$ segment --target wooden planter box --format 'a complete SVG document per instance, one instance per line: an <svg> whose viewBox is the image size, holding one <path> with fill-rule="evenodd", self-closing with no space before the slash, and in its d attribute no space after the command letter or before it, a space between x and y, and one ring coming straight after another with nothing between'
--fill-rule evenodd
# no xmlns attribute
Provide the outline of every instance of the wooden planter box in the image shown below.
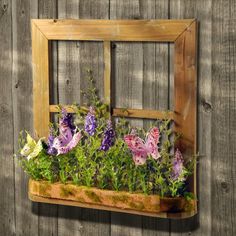
<svg viewBox="0 0 236 236"><path fill-rule="evenodd" d="M58 182L56 183L52 183L45 181L41 181L29 180L29 197L32 201L75 206L121 212L157 217L170 218L186 218L194 215L196 211L196 202L193 200L187 201L184 197L172 198L163 198L157 195L147 195L139 193L132 193L121 191L104 190L92 187L77 186L70 183L64 184Z"/></svg>

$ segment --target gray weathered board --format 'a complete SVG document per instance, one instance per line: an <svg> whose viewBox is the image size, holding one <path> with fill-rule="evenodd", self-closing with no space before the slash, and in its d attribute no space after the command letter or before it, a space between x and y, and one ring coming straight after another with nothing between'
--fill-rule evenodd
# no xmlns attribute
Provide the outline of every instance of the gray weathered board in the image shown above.
<svg viewBox="0 0 236 236"><path fill-rule="evenodd" d="M76 0L0 0L0 141L0 185L2 189L0 196L0 236L20 235L24 236L109 235L133 235L137 236L166 235L204 235L224 235L229 236L236 235L235 185L236 167L235 161L236 155L236 48L236 0L230 0ZM174 18L197 18L199 22L198 119L199 181L199 215L191 219L178 221L159 219L70 207L41 204L32 204L27 197L27 179L19 167L18 163L12 159L13 152L17 150L17 135L21 129L32 130L32 83L30 18L52 18L62 18L129 19ZM164 109L171 108L173 78L172 73L173 69L171 60L172 50L172 45L148 43L114 43L113 48L113 78L115 82L116 104L136 108ZM79 42L55 43L53 47L53 101L65 103L82 100L78 91L86 86L83 80L86 68L92 68L98 88L102 87L103 79L103 53L101 43ZM148 126L147 121L135 121L133 123ZM103 97L103 89L99 94Z"/></svg>

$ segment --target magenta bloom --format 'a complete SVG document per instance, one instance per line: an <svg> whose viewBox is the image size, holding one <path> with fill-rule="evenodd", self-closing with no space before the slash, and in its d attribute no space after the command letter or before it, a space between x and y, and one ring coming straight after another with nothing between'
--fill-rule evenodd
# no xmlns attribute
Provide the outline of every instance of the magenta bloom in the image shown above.
<svg viewBox="0 0 236 236"><path fill-rule="evenodd" d="M152 156L152 158L156 159L160 158L160 154L158 150L159 136L160 136L158 127L153 127L149 132L145 141L139 137L138 137L136 133L133 129L131 133L132 134L126 135L124 136L124 140L127 145L131 151L133 156L133 158L135 165L142 165L146 162L148 155Z"/></svg>
<svg viewBox="0 0 236 236"><path fill-rule="evenodd" d="M102 142L102 143L99 150L101 150L105 151L109 150L110 147L114 145L115 133L112 127L112 124L110 119L107 123L107 126L104 132L104 136Z"/></svg>
<svg viewBox="0 0 236 236"><path fill-rule="evenodd" d="M175 153L175 154L173 162L173 167L172 174L171 176L173 180L176 180L182 175L183 171L183 162L184 162L182 154L179 150L178 148Z"/></svg>
<svg viewBox="0 0 236 236"><path fill-rule="evenodd" d="M85 123L84 127L86 132L91 136L93 136L95 133L97 126L96 118L95 116L95 112L93 107L91 107L90 106L89 111L85 118Z"/></svg>

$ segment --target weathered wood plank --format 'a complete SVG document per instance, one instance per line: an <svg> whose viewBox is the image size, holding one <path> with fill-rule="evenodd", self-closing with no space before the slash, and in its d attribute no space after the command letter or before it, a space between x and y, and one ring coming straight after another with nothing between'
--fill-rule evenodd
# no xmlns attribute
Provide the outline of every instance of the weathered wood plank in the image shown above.
<svg viewBox="0 0 236 236"><path fill-rule="evenodd" d="M50 104L57 104L58 102L57 80L57 62L58 64L57 57L57 50L58 44L57 46L57 41L52 41L51 44L51 51L49 55L49 59L50 61L49 66L50 72L49 70L50 76L49 86L50 92ZM57 18L57 0L39 0L38 3L38 10L39 18L45 19L46 18Z"/></svg>
<svg viewBox="0 0 236 236"><path fill-rule="evenodd" d="M79 78L80 70L80 65L79 63L80 59L80 55L79 44L75 41L71 42L59 41L58 44L58 98L58 102L64 104L71 104L74 102L80 102L80 76ZM79 18L79 5L78 1L68 1L64 0L62 1L58 1L58 18Z"/></svg>
<svg viewBox="0 0 236 236"><path fill-rule="evenodd" d="M166 105L160 94L166 90L157 89L157 86L168 84L168 70L162 70L162 65L168 65L168 60L164 61L162 56L167 52L167 47L158 45L153 43L143 43L133 45L119 44L115 43L116 47L114 50L114 66L116 83L115 84L115 107L142 108L144 105L146 109L155 109L159 108L168 110ZM162 221L159 219L154 221L149 218L135 218L118 214L112 214L112 234L117 235L154 235L157 233L153 229L160 227L160 223L163 225L162 230L165 232L158 232L159 235L169 235L169 225L168 220ZM163 18L157 15L155 16L157 9L161 11L168 16L168 2L161 1L160 5L156 5L155 1L111 1L111 18L126 19L155 18ZM137 120L134 124L141 126L147 121L138 123ZM159 55L160 57L159 61L155 60ZM157 96L159 96L160 100L156 101ZM162 72L158 75L158 69ZM168 97L168 90L165 96ZM159 68L156 68L157 64ZM158 102L160 106L157 105Z"/></svg>
<svg viewBox="0 0 236 236"><path fill-rule="evenodd" d="M58 212L58 208L56 205L46 204L39 204L39 235L46 235L55 236L57 235L58 225L58 218L57 220ZM52 103L57 102L57 95L58 97L57 90L57 42L55 41L51 43L51 53L49 53L49 74L50 78L49 83L49 102ZM38 3L38 10L39 18L57 18L57 0L39 0Z"/></svg>
<svg viewBox="0 0 236 236"><path fill-rule="evenodd" d="M38 18L38 1L21 0L19 1L12 1L12 7L13 47L13 68L12 68L14 84L13 89L13 109L14 121L13 125L14 127L14 150L18 150L18 136L20 131L25 129L32 133L33 133L33 124L32 97L33 93L32 88L32 68L31 45L31 33L30 18ZM28 180L25 174L19 166L17 162L15 162L15 205L16 235L33 235L37 236L39 232L38 229L38 203L33 204L27 200ZM34 213L31 212L33 208Z"/></svg>
<svg viewBox="0 0 236 236"><path fill-rule="evenodd" d="M211 20L212 0L206 0L194 1L170 0L170 17L173 18L180 19L188 17L196 18L199 23L199 35L198 40L199 40L198 63L198 108L198 131L197 129L198 139L199 162L198 169L198 190L199 212L199 217L194 217L190 219L179 222L171 221L171 235L187 235L191 232L192 235L211 235L211 183L210 185L211 177L210 173L211 165L211 104L211 83L212 79L211 74L211 37L212 33L211 28ZM171 71L173 74L173 67L171 67Z"/></svg>
<svg viewBox="0 0 236 236"><path fill-rule="evenodd" d="M235 30L236 16L236 2L228 0L226 1L212 1L212 33L213 31L212 40L212 71L212 105L213 109L212 116L212 136L211 140L212 146L212 155L211 162L212 172L211 180L212 196L211 200L212 214L212 235L223 235L228 236L236 234L236 228L235 224L236 220L235 192L236 174L236 164L235 160L236 156L236 149L235 145L236 135L236 60L236 34Z"/></svg>
<svg viewBox="0 0 236 236"><path fill-rule="evenodd" d="M124 107L142 109L142 105L143 63L143 54L142 43L113 43L112 60L113 71L112 74L113 93L112 102L113 102L112 107ZM142 236L142 217L117 213L111 213L111 235L116 236L121 235L126 236L131 235ZM110 19L136 19L140 18L140 6L139 1L135 0L134 1L114 0L110 0ZM139 120L131 120L131 125L143 127L143 121Z"/></svg>
<svg viewBox="0 0 236 236"><path fill-rule="evenodd" d="M132 21L118 20L112 21L114 20L79 20L81 21L70 19L72 20L36 20L35 23L40 30L44 32L45 36L49 39L54 40L60 39L61 40L80 40L103 41L111 40L112 41L145 41L174 42L183 31L192 23L193 19L181 20L182 21L168 20L136 20Z"/></svg>
<svg viewBox="0 0 236 236"><path fill-rule="evenodd" d="M15 221L14 184L14 162L12 157L14 150L14 142L13 113L12 88L14 85L12 78L12 46L11 42L12 38L11 2L11 1L0 1L0 33L1 37L0 42L1 42L0 53L0 99L0 111L1 115L0 130L0 184L2 191L0 195L0 207L1 211L0 220L0 231L2 235L15 235Z"/></svg>
<svg viewBox="0 0 236 236"><path fill-rule="evenodd" d="M80 54L79 45L76 41L71 42L67 42L60 41L58 44L58 93L59 103L67 104L71 104L74 102L80 103L80 98L81 80L79 75L80 73ZM82 209L63 206L58 206L58 236L71 235L81 235L83 227L81 221L79 220L82 213ZM58 1L58 18L79 18L79 1L71 1L69 2L65 0L61 1Z"/></svg>
<svg viewBox="0 0 236 236"><path fill-rule="evenodd" d="M143 59L143 109L151 109L155 110L166 111L170 109L168 96L169 94L169 81L168 75L169 71L168 64L168 52L169 52L167 43L161 43L144 43L143 46L144 50ZM168 1L162 0L155 1L149 0L147 1L141 1L142 7L142 17L146 19L168 19ZM142 217L142 232L143 236L152 236L156 235L165 236L169 235L170 225L170 221L167 219L159 219L155 220L152 218ZM149 129L152 124L153 126L153 120L144 120L144 128ZM169 119L173 113L171 111ZM165 113L163 111L163 116Z"/></svg>
<svg viewBox="0 0 236 236"><path fill-rule="evenodd" d="M99 90L99 95L103 96L103 72L104 68L103 59L103 45L101 42L97 43L91 42L79 42L73 41L71 42L59 42L58 49L58 79L59 103L65 104L80 103L85 102L85 99L80 95L80 90L84 90L88 86L88 82L86 80L87 74L87 70L91 68L96 85ZM62 206L60 205L58 215L58 236L73 235L109 235L110 229L110 213L91 209L86 209ZM98 19L101 18L108 19L108 10L109 2L104 0L92 1L88 1L84 0L80 1L58 1L58 18L85 18L87 19L92 18Z"/></svg>

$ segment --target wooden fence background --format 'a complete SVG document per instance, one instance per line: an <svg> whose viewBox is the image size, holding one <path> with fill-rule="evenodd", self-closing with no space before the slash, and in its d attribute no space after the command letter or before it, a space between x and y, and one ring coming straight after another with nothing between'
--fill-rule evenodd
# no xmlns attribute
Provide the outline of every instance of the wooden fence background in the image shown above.
<svg viewBox="0 0 236 236"><path fill-rule="evenodd" d="M193 235L197 236L218 235L231 236L236 235L236 208L235 204L236 156L236 30L236 0L230 0L47 0L0 0L0 148L0 182L1 186L0 201L0 236L20 235L25 236L107 235L162 236ZM129 19L179 18L197 18L199 22L198 99L198 149L200 154L198 171L199 211L198 216L188 219L179 221L164 219L160 219L71 207L40 204L32 204L27 197L27 178L12 157L17 148L17 138L19 131L23 129L32 130L32 78L30 18ZM143 43L115 43L112 48L113 58L112 62L113 68L112 76L115 87L115 105L137 108L151 108L166 109L171 108L173 78L172 73L173 69L171 57L173 48L167 44ZM81 102L79 90L86 86L84 79L86 68L92 68L101 96L103 96L103 51L101 43L87 42L54 42L53 47L53 61L52 70L53 82L52 101L63 103ZM147 121L134 121L140 125L146 125Z"/></svg>

